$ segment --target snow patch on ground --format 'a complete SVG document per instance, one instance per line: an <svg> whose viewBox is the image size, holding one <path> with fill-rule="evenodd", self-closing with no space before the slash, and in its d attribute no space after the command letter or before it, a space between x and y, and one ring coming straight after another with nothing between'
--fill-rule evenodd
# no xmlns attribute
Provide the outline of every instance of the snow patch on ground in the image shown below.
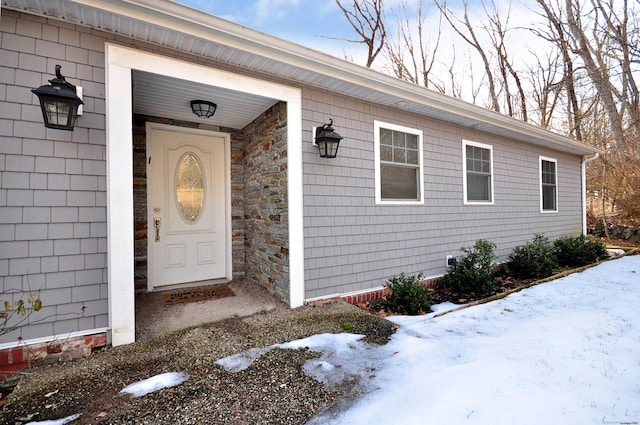
<svg viewBox="0 0 640 425"><path fill-rule="evenodd" d="M61 419L55 420L51 420L32 422L28 422L26 425L63 425L68 423L77 419L82 415L80 414L76 414Z"/></svg>
<svg viewBox="0 0 640 425"><path fill-rule="evenodd" d="M170 372L157 375L129 385L120 391L122 393L127 393L132 395L135 397L141 397L155 391L176 386L181 384L187 380L190 376L185 372Z"/></svg>
<svg viewBox="0 0 640 425"><path fill-rule="evenodd" d="M247 368L256 360L276 346L270 346L263 348L253 348L241 353L223 358L216 361L216 363L231 372L239 372Z"/></svg>
<svg viewBox="0 0 640 425"><path fill-rule="evenodd" d="M320 357L306 362L303 368L306 374L329 386L341 385L348 381L366 391L370 390L370 383L379 362L384 355L374 346L360 341L365 335L343 333L345 334L321 334L263 348L256 348L218 360L217 364L232 372L238 372L248 367L256 360L273 348L290 349L299 349L303 348L320 353Z"/></svg>
<svg viewBox="0 0 640 425"><path fill-rule="evenodd" d="M625 251L621 249L609 248L611 249L607 249L607 254L608 252L609 257L615 257L620 256L625 254Z"/></svg>

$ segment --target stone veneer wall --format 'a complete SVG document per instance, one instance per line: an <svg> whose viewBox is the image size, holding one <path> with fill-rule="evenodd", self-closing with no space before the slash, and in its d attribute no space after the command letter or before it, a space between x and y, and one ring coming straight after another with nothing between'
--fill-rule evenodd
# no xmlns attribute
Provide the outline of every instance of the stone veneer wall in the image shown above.
<svg viewBox="0 0 640 425"><path fill-rule="evenodd" d="M244 186L246 278L250 281L259 284L283 301L289 300L289 253L288 230L287 185L287 139L286 134L287 124L286 103L279 102L243 129L246 143L245 172Z"/></svg>
<svg viewBox="0 0 640 425"><path fill-rule="evenodd" d="M134 235L135 291L147 291L147 255L148 233L147 213L146 140L146 123L150 122L229 133L231 138L231 170L232 260L233 274L234 278L243 276L245 271L244 236L244 162L245 150L242 131L195 123L141 115L135 115L133 125L133 150L134 168L133 172L134 216Z"/></svg>

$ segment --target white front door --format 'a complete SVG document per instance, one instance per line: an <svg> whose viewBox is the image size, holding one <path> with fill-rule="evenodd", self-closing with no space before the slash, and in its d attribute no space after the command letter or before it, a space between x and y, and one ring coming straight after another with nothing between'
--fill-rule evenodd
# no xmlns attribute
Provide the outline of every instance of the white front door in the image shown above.
<svg viewBox="0 0 640 425"><path fill-rule="evenodd" d="M215 133L191 132L187 129L147 126L147 145L148 159L147 173L148 195L148 278L150 289L161 286L227 277L226 220L225 144L229 143L229 138Z"/></svg>

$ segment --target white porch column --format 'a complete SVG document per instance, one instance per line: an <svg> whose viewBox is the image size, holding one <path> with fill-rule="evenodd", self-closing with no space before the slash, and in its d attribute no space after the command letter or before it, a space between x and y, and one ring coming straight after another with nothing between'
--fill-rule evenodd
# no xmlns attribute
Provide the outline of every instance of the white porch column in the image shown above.
<svg viewBox="0 0 640 425"><path fill-rule="evenodd" d="M116 346L135 342L135 314L134 277L133 204L132 106L131 91L131 68L117 65L110 61L111 46L107 45L105 70L106 78L106 100L107 208L108 287L109 309L109 321L112 345Z"/></svg>
<svg viewBox="0 0 640 425"><path fill-rule="evenodd" d="M287 100L287 144L288 166L288 199L289 221L289 288L290 294L289 305L293 308L303 305L304 301L304 238L303 215L303 177L302 154L302 121L301 92L296 95L292 93Z"/></svg>

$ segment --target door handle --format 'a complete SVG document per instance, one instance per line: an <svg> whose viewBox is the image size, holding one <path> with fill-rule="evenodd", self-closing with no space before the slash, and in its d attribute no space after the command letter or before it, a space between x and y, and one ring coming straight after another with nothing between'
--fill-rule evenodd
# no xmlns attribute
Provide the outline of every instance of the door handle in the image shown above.
<svg viewBox="0 0 640 425"><path fill-rule="evenodd" d="M156 232L155 238L155 242L159 242L160 240L160 236L159 231L160 233L161 220L159 217L155 217L154 220L154 225Z"/></svg>

